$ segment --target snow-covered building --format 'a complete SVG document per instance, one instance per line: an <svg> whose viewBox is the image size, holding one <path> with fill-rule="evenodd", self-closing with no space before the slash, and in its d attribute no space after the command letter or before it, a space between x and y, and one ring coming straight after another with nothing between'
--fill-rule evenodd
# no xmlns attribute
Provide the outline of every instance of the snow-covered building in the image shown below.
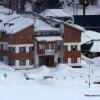
<svg viewBox="0 0 100 100"><path fill-rule="evenodd" d="M72 23L73 21L73 17L65 12L64 11L63 9L47 9L43 11L39 14L46 17L48 17L55 18L62 21Z"/></svg>
<svg viewBox="0 0 100 100"><path fill-rule="evenodd" d="M36 21L34 26L35 40L36 40L35 45L36 46L38 46L37 48L38 53L36 55L36 51L35 53L38 60L36 60L36 65L39 64L38 61L39 63L40 61L40 65L44 63L45 63L48 67L49 63L53 65L57 64L58 63L62 63L62 62L67 64L68 65L73 66L77 66L75 67L81 66L80 57L81 59L81 48L80 50L81 44L80 46L81 42L81 32L84 30L76 25L69 24L65 22L65 23L62 21L58 20L54 18L47 18L45 19L43 20L45 21L38 20ZM38 45L37 44L41 45L40 46L40 48ZM52 62L51 60L52 58ZM41 36L43 37L40 37Z"/></svg>
<svg viewBox="0 0 100 100"><path fill-rule="evenodd" d="M37 67L41 65L52 66L54 66L59 63L65 63L68 65L72 66L77 67L81 66L81 60L80 62L81 55L81 51L80 47L81 41L81 34L82 30L79 28L73 25L56 20L50 19L51 25L47 20L49 19L38 19L34 21L34 20L28 18L24 18L19 15L2 15L0 18L0 60L4 61L7 64L11 66L16 69L25 68L30 68Z"/></svg>
<svg viewBox="0 0 100 100"><path fill-rule="evenodd" d="M24 18L19 15L4 15L0 20L1 21L0 26L0 59L9 65L15 68L26 68L24 67L32 68L33 66L33 50L32 52L33 45L33 41L32 37L33 31L33 22L32 20L28 18Z"/></svg>
<svg viewBox="0 0 100 100"><path fill-rule="evenodd" d="M93 31L86 30L86 32L85 30L82 34L82 42L81 43L82 47L82 51L84 55L90 58L92 58L100 56L100 45L99 47L100 43L100 33Z"/></svg>

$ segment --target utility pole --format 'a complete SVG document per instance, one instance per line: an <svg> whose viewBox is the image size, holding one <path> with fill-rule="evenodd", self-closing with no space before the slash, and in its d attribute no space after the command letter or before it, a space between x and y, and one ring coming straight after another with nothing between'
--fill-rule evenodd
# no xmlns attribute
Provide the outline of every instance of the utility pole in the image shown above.
<svg viewBox="0 0 100 100"><path fill-rule="evenodd" d="M83 6L83 14L85 17L86 13L86 0L82 0Z"/></svg>
<svg viewBox="0 0 100 100"><path fill-rule="evenodd" d="M83 10L83 15L86 15L86 8L89 4L89 0L82 0Z"/></svg>

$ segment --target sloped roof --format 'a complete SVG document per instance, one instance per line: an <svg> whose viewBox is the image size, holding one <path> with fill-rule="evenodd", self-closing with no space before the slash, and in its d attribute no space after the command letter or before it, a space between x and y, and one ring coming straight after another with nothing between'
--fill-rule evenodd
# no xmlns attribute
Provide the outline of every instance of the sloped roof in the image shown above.
<svg viewBox="0 0 100 100"><path fill-rule="evenodd" d="M82 40L81 38L82 42L81 44L83 44L92 40L99 40L100 38L100 33L94 31L86 30L82 33Z"/></svg>
<svg viewBox="0 0 100 100"><path fill-rule="evenodd" d="M19 15L15 14L17 15L13 14L15 15L8 15L10 16L6 15L3 15L1 19L2 19L2 23L0 23L0 30L5 30L7 34L8 33L11 34L15 34L15 33L20 31L34 24L33 22L34 21L29 18L24 18ZM3 17L4 17L4 18L3 19Z"/></svg>
<svg viewBox="0 0 100 100"><path fill-rule="evenodd" d="M90 50L92 52L100 52L100 41L92 41L94 42Z"/></svg>
<svg viewBox="0 0 100 100"><path fill-rule="evenodd" d="M59 31L59 29L54 27L53 27L44 21L42 20L40 20L39 19L35 21L34 26L34 30L37 31Z"/></svg>
<svg viewBox="0 0 100 100"><path fill-rule="evenodd" d="M41 13L39 14L45 16L60 17L73 17L63 11L63 9L47 9L45 10Z"/></svg>

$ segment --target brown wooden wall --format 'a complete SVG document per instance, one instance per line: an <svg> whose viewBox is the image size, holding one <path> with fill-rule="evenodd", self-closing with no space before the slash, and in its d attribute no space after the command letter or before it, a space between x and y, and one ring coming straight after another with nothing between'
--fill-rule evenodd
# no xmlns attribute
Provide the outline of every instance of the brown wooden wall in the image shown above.
<svg viewBox="0 0 100 100"><path fill-rule="evenodd" d="M7 36L7 40L9 44L32 44L33 42L32 36L33 34L33 30L32 26L31 26L27 28L13 35L14 34L10 35L12 34L8 35Z"/></svg>
<svg viewBox="0 0 100 100"><path fill-rule="evenodd" d="M65 24L64 27L64 42L81 42L81 31L79 31L79 30L69 26Z"/></svg>
<svg viewBox="0 0 100 100"><path fill-rule="evenodd" d="M64 58L68 58L75 57L76 58L81 56L81 52L79 51L64 51Z"/></svg>

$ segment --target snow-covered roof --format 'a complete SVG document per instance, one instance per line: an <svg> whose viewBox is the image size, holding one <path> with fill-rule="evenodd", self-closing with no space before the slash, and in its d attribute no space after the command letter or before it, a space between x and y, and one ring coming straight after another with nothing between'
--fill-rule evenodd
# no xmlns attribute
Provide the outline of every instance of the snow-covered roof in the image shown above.
<svg viewBox="0 0 100 100"><path fill-rule="evenodd" d="M65 22L65 24L78 30L82 32L84 31L84 28L76 24L71 24L67 22Z"/></svg>
<svg viewBox="0 0 100 100"><path fill-rule="evenodd" d="M90 50L92 52L100 52L100 41L94 41L94 42Z"/></svg>
<svg viewBox="0 0 100 100"><path fill-rule="evenodd" d="M53 27L44 21L42 20L36 20L34 24L34 30L37 31L59 31L59 29L54 27Z"/></svg>
<svg viewBox="0 0 100 100"><path fill-rule="evenodd" d="M81 44L83 44L90 41L90 40L94 40L92 39L96 40L100 39L100 33L94 31L86 30L82 33L82 40L81 38L82 42Z"/></svg>
<svg viewBox="0 0 100 100"><path fill-rule="evenodd" d="M8 13L12 12L12 10L4 7L0 5L0 13L5 14L10 14Z"/></svg>
<svg viewBox="0 0 100 100"><path fill-rule="evenodd" d="M4 15L1 17L0 17L2 21L2 23L0 23L0 30L5 30L7 34L8 33L13 34L22 30L32 25L33 25L33 20L32 20L29 18L24 18L19 15L15 14L11 14L13 15ZM4 17L3 18L3 16L4 16Z"/></svg>
<svg viewBox="0 0 100 100"><path fill-rule="evenodd" d="M41 37L36 37L36 40L39 41L48 41L46 42L53 41L62 41L64 39L62 37L58 36L43 36Z"/></svg>
<svg viewBox="0 0 100 100"><path fill-rule="evenodd" d="M4 23L14 19L20 17L22 15L19 15L15 13L15 14L6 15L4 14L0 14L0 21L1 19L3 24Z"/></svg>
<svg viewBox="0 0 100 100"><path fill-rule="evenodd" d="M64 13L63 9L47 9L45 10L41 13L39 14L44 16L48 17L46 16L59 17L73 17L71 16L65 12Z"/></svg>

